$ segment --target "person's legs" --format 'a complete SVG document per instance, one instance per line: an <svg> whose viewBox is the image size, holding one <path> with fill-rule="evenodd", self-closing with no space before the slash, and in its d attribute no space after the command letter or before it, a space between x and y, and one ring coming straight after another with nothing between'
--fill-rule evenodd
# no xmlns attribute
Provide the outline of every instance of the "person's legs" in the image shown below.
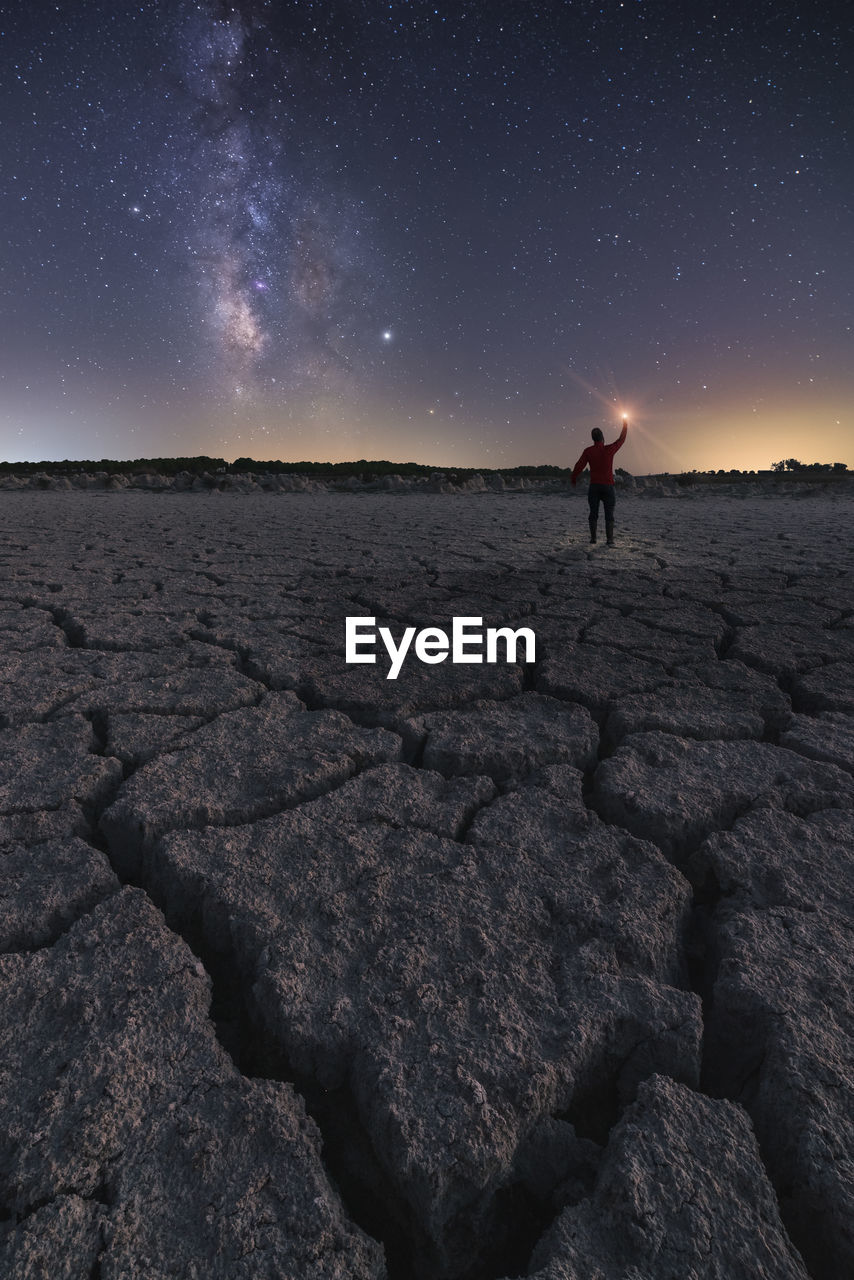
<svg viewBox="0 0 854 1280"><path fill-rule="evenodd" d="M615 498L615 490L613 485L602 486L602 497L605 513L606 537L608 545L613 545L613 541Z"/></svg>
<svg viewBox="0 0 854 1280"><path fill-rule="evenodd" d="M589 521L590 537L590 542L595 544L598 517L598 513L600 498L600 486L591 483L588 487Z"/></svg>

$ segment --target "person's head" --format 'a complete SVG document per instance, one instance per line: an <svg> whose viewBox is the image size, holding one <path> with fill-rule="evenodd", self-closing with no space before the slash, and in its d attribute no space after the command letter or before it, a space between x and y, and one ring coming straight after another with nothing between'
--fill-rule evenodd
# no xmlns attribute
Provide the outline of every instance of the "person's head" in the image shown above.
<svg viewBox="0 0 854 1280"><path fill-rule="evenodd" d="M604 437L603 433L601 429L597 427L593 429L591 433L593 441L596 443L600 443L604 442Z"/></svg>

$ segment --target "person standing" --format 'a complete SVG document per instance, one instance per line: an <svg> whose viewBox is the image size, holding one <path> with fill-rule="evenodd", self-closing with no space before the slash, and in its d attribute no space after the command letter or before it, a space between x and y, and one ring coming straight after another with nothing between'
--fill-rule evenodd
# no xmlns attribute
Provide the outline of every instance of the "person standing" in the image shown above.
<svg viewBox="0 0 854 1280"><path fill-rule="evenodd" d="M593 445L586 447L571 473L571 484L575 486L579 475L589 464L590 476L588 491L590 542L595 544L600 500L604 507L607 545L613 545L615 490L613 470L613 457L625 441L627 434L627 418L623 417L622 431L617 440L605 446L603 432L597 427L592 432Z"/></svg>

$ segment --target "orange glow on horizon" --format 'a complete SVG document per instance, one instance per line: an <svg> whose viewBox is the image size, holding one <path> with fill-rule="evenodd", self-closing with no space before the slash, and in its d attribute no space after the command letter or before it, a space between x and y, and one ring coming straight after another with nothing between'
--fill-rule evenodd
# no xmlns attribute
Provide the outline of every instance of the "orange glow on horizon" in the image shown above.
<svg viewBox="0 0 854 1280"><path fill-rule="evenodd" d="M102 407L78 424L76 447L69 449L67 416L47 401L12 406L6 415L10 446L4 450L7 461L189 456L207 454L232 460L240 455L260 460L344 462L358 459L415 462L440 469L466 467L498 470L523 465L572 466L589 442L592 427L602 428L608 441L616 439L625 418L629 430L617 462L634 475L696 471L769 470L778 461L793 458L807 465L843 463L854 470L854 428L850 386L837 386L820 396L795 388L788 397L779 389L773 398L739 394L732 386L699 402L695 394L669 397L635 386L631 401L596 393L572 396L547 407L521 401L515 414L506 420L483 405L436 400L436 413L429 416L422 401L401 405L340 396L296 401L287 410L261 402L226 415L220 405L198 403L151 410L146 415Z"/></svg>

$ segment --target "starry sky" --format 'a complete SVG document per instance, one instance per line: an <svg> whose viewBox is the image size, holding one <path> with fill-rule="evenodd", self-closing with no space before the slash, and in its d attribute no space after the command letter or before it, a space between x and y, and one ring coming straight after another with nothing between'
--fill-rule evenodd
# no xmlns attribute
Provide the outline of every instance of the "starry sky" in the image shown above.
<svg viewBox="0 0 854 1280"><path fill-rule="evenodd" d="M0 456L9 460L194 455L318 460L387 459L450 466L572 465L597 425L609 435L626 411L632 431L619 459L630 472L768 467L781 458L854 464L854 217L854 10L789 0L678 4L652 0L428 0L188 0L62 0L54 5L0 4Z"/></svg>

